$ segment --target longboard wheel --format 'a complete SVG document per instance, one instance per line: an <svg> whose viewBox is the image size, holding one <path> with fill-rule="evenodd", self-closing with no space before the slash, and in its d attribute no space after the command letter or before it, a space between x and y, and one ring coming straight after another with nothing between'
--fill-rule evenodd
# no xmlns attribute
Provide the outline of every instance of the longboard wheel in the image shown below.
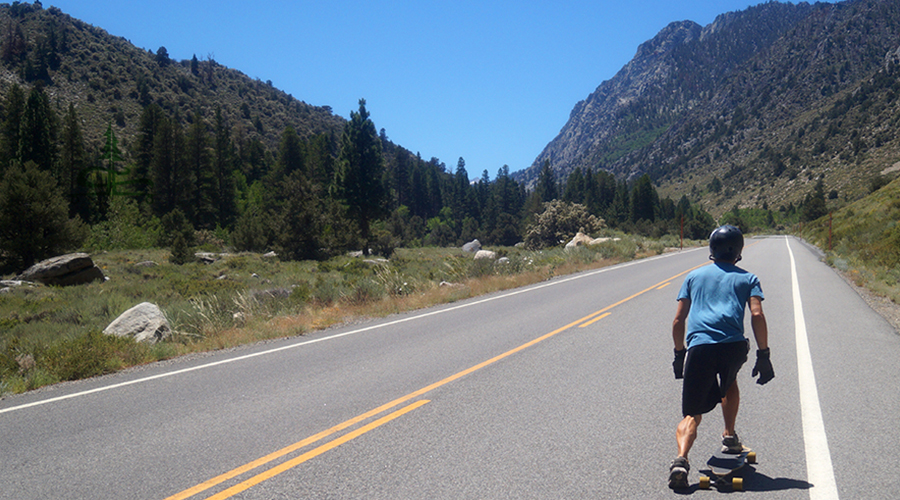
<svg viewBox="0 0 900 500"><path fill-rule="evenodd" d="M756 464L757 462L757 456L755 452L749 452L747 455L746 459L747 463L752 464Z"/></svg>
<svg viewBox="0 0 900 500"><path fill-rule="evenodd" d="M733 478L732 479L732 486L734 490L738 491L742 491L743 489L743 479L739 477L735 477Z"/></svg>
<svg viewBox="0 0 900 500"><path fill-rule="evenodd" d="M699 488L702 489L709 489L710 487L710 478L706 476L700 476L699 479Z"/></svg>

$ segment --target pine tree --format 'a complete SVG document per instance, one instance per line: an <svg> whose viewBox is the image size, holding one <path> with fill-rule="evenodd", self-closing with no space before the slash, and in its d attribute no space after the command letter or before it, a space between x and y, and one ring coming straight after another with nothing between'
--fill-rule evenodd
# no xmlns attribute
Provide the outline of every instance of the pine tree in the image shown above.
<svg viewBox="0 0 900 500"><path fill-rule="evenodd" d="M79 118L73 103L70 103L63 124L60 164L60 169L62 180L61 186L69 202L70 208L74 213L80 213L81 209L77 206L79 199L83 197L84 191L78 184L79 177L86 166L86 156L83 138L79 122Z"/></svg>
<svg viewBox="0 0 900 500"><path fill-rule="evenodd" d="M644 174L636 182L632 190L631 205L632 209L631 216L631 221L636 222L643 220L650 222L655 221L656 208L658 204L658 197L648 174Z"/></svg>
<svg viewBox="0 0 900 500"><path fill-rule="evenodd" d="M810 222L815 220L828 214L828 210L826 204L823 180L820 178L811 192L806 195L802 206L801 217L801 221Z"/></svg>
<svg viewBox="0 0 900 500"><path fill-rule="evenodd" d="M358 112L351 112L351 120L346 124L342 137L335 184L336 196L345 207L349 216L357 223L360 236L364 244L363 251L368 256L370 239L370 222L387 215L387 191L382 183L383 161L380 139L365 107L366 103L365 99L360 99Z"/></svg>
<svg viewBox="0 0 900 500"><path fill-rule="evenodd" d="M206 229L214 229L216 209L214 203L216 186L214 173L212 168L208 134L206 124L198 110L194 113L192 122L188 130L186 140L185 171L189 173L189 178L193 181L190 186L191 192L189 197L191 206L190 211L185 210L195 227Z"/></svg>
<svg viewBox="0 0 900 500"><path fill-rule="evenodd" d="M157 104L151 104L142 110L138 130L136 151L132 152L135 159L134 178L141 180L140 184L135 186L135 190L140 193L139 200L143 201L151 192L151 164L153 160L155 135L160 122L164 117L164 112Z"/></svg>
<svg viewBox="0 0 900 500"><path fill-rule="evenodd" d="M551 168L549 160L545 160L539 173L537 184L535 190L541 203L545 203L554 200L558 198L558 191L555 176Z"/></svg>
<svg viewBox="0 0 900 500"><path fill-rule="evenodd" d="M56 117L50 104L49 99L43 89L42 84L38 83L32 89L25 104L21 120L21 128L19 139L18 159L23 163L33 160L40 168L53 172L57 154L56 141Z"/></svg>
<svg viewBox="0 0 900 500"><path fill-rule="evenodd" d="M154 144L151 165L152 197L153 212L160 216L170 212L176 208L190 208L190 203L193 183L183 164L183 138L179 124L163 116L159 121L154 136Z"/></svg>
<svg viewBox="0 0 900 500"><path fill-rule="evenodd" d="M315 193L312 185L302 171L297 170L288 175L284 181L282 188L285 200L280 213L280 223L276 238L277 252L283 258L294 260L312 259L317 257L321 245L319 241L321 233L323 214L321 204L317 202L319 196Z"/></svg>
<svg viewBox="0 0 900 500"><path fill-rule="evenodd" d="M15 270L23 270L37 261L58 255L77 246L83 238L80 221L68 218L68 204L52 175L30 160L24 166L14 165L8 169L0 182L0 253L5 259L6 267Z"/></svg>
<svg viewBox="0 0 900 500"><path fill-rule="evenodd" d="M215 120L215 141L213 157L213 167L215 178L215 188L213 192L214 205L216 209L216 220L222 226L230 226L236 215L236 188L234 175L236 154L230 131L219 107L216 111Z"/></svg>
<svg viewBox="0 0 900 500"><path fill-rule="evenodd" d="M0 172L2 172L12 160L19 158L19 139L21 131L21 121L25 106L25 95L21 88L18 84L13 84L9 90L4 107L5 116L4 117L0 139Z"/></svg>

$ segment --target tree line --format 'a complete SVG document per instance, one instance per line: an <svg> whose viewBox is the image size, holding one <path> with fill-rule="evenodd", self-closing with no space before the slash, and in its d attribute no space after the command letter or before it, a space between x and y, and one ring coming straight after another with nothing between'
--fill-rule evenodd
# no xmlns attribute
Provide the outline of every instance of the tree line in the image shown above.
<svg viewBox="0 0 900 500"><path fill-rule="evenodd" d="M505 164L492 180L485 169L478 180L471 182L463 157L452 172L437 157L427 160L391 142L383 129L378 133L363 99L340 134L322 134L302 139L292 126L285 127L276 150L270 150L258 139L239 138L218 107L207 117L198 109L189 117L171 116L156 104L147 104L140 115L137 133L123 153L111 121L98 152L87 151L76 106L71 103L60 118L39 80L29 90L13 84L4 100L0 136L0 250L5 270L20 269L40 259L84 245L94 250L151 246L171 247L176 260L190 259L188 249L212 240L238 251L275 251L285 259L317 259L356 248L388 255L398 246L454 246L476 238L488 245L513 245L523 241L527 228L553 199L580 205L611 227L654 236L678 232L683 221L687 237L704 238L714 224L711 216L692 205L685 196L677 202L660 198L647 174L629 183L606 172L577 169L560 183L547 162L533 190L512 178Z"/></svg>

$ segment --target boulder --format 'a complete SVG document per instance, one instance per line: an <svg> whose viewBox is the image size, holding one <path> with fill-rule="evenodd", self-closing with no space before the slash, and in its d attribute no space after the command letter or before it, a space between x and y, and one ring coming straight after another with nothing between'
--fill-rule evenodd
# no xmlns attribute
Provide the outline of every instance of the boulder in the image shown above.
<svg viewBox="0 0 900 500"><path fill-rule="evenodd" d="M487 250L479 250L474 256L474 260L485 259L497 260L497 255L495 252Z"/></svg>
<svg viewBox="0 0 900 500"><path fill-rule="evenodd" d="M35 281L46 285L65 286L85 284L97 280L104 280L105 278L99 267L95 266L90 256L85 253L73 253L48 259L33 265L28 269L17 276L16 280Z"/></svg>
<svg viewBox="0 0 900 500"><path fill-rule="evenodd" d="M474 239L474 240L463 245L462 248L463 252L475 253L481 250L482 246L478 239Z"/></svg>
<svg viewBox="0 0 900 500"><path fill-rule="evenodd" d="M103 330L104 334L126 337L131 337L138 342L157 342L169 337L172 333L171 327L159 307L152 303L144 302L133 307L122 314Z"/></svg>
<svg viewBox="0 0 900 500"><path fill-rule="evenodd" d="M579 246L585 246L595 245L611 241L620 241L620 238L612 238L604 237L593 239L586 235L580 232L578 232L574 238L570 242L566 244L565 248L567 249L575 248Z"/></svg>
<svg viewBox="0 0 900 500"><path fill-rule="evenodd" d="M581 246L588 245L593 241L590 237L586 235L579 231L572 240L565 245L566 250L574 248Z"/></svg>

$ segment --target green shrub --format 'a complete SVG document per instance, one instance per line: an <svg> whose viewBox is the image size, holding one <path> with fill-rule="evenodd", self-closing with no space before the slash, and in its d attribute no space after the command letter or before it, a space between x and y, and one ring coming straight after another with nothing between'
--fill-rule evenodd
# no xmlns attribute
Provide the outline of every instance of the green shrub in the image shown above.
<svg viewBox="0 0 900 500"><path fill-rule="evenodd" d="M537 215L535 222L526 229L525 244L526 248L535 250L549 247L558 246L561 242L572 238L579 232L591 234L601 230L605 225L602 219L590 214L586 206L580 204L570 203L558 200L554 200L543 204L543 212Z"/></svg>
<svg viewBox="0 0 900 500"><path fill-rule="evenodd" d="M40 364L44 366L59 380L73 380L95 376L113 372L125 366L136 364L146 358L147 350L146 346L136 343L132 339L106 335L99 331L93 330L74 338L62 340L53 345L42 354L39 359Z"/></svg>

